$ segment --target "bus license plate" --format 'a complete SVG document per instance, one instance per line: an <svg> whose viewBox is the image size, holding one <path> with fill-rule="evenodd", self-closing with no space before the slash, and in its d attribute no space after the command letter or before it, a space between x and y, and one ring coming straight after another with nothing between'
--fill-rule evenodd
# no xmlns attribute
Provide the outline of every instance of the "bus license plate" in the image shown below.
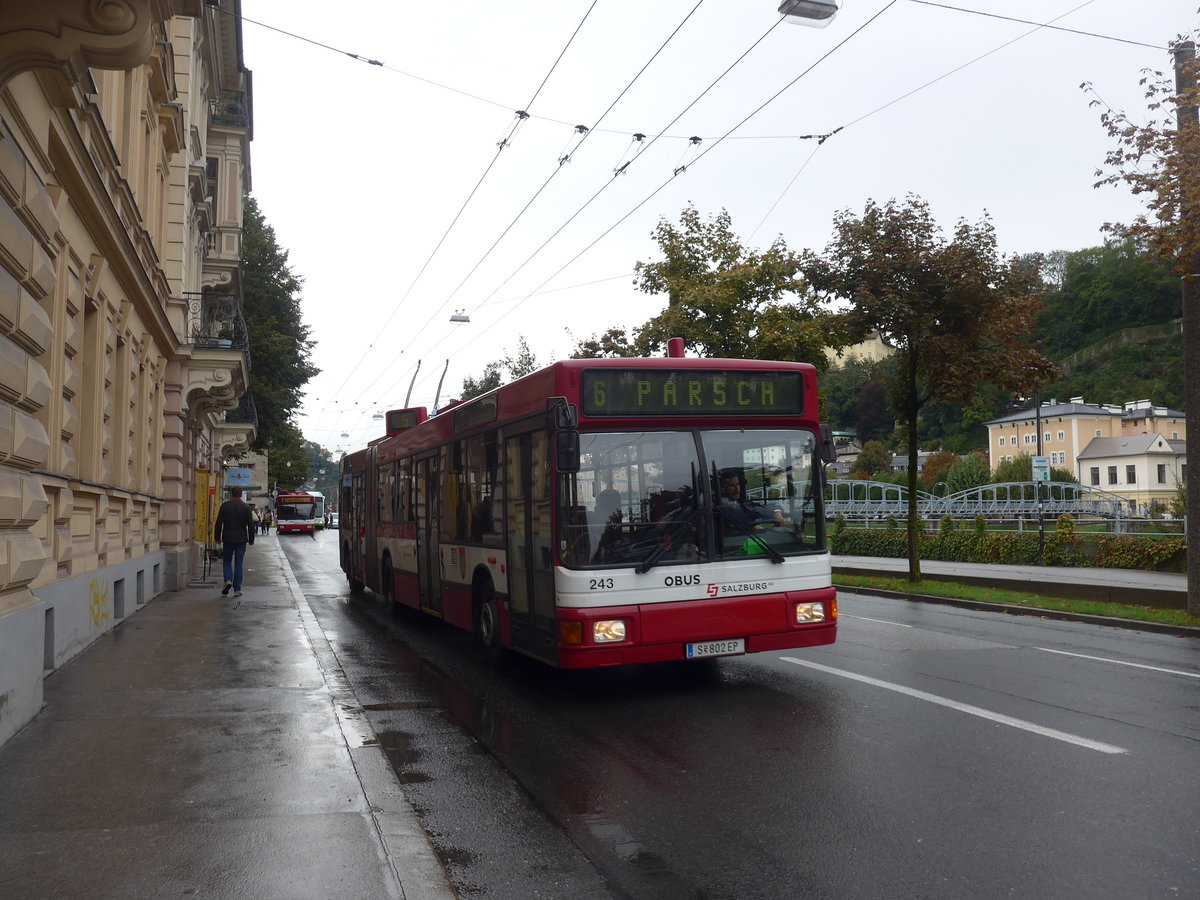
<svg viewBox="0 0 1200 900"><path fill-rule="evenodd" d="M686 657L690 659L742 654L744 653L744 638L691 643L686 644Z"/></svg>

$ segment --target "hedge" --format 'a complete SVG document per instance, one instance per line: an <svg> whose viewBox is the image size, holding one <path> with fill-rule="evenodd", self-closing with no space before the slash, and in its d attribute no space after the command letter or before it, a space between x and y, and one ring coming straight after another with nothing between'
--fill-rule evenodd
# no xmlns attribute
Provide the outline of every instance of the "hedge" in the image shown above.
<svg viewBox="0 0 1200 900"><path fill-rule="evenodd" d="M1061 516L1053 532L1044 533L1042 564L1049 566L1121 568L1186 572L1185 542L1183 538L1156 539L1133 536L1089 536L1085 542L1075 534L1073 520L1068 516ZM1038 565L1038 535L1034 533L990 533L982 516L967 530L961 521L947 516L942 519L936 532L920 531L919 536L919 556L923 559L954 562ZM838 555L908 558L907 532L890 519L886 529L850 529L839 516L830 539L831 552Z"/></svg>

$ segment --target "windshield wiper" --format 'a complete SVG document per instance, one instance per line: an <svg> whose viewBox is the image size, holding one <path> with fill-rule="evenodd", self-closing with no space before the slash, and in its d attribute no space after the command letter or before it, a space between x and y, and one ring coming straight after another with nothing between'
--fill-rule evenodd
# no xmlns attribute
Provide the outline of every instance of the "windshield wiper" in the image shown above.
<svg viewBox="0 0 1200 900"><path fill-rule="evenodd" d="M736 519L722 504L718 506L723 517L745 535L754 540L775 563L783 563L786 557L756 534L752 529Z"/></svg>
<svg viewBox="0 0 1200 900"><path fill-rule="evenodd" d="M685 518L676 520L668 523L661 528L658 537L658 543L638 565L635 569L635 573L642 574L650 570L671 547L671 538L682 525L692 522L694 514Z"/></svg>

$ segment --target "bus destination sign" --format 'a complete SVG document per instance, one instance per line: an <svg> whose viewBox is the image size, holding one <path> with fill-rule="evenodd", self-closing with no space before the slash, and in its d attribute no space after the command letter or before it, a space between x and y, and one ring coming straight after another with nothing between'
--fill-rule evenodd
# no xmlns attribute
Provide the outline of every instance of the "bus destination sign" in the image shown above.
<svg viewBox="0 0 1200 900"><path fill-rule="evenodd" d="M763 416L798 415L803 412L802 374L798 371L615 369L590 369L582 372L582 411L585 416Z"/></svg>
<svg viewBox="0 0 1200 900"><path fill-rule="evenodd" d="M386 430L390 433L407 429L413 427L423 421L421 414L422 410L414 409L391 410L387 412L386 423Z"/></svg>

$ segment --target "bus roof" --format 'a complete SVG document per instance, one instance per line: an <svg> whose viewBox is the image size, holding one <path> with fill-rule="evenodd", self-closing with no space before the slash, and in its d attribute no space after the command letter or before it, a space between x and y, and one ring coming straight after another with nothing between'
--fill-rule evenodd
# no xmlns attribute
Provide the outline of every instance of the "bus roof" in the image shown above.
<svg viewBox="0 0 1200 900"><path fill-rule="evenodd" d="M751 413L744 417L666 413L635 415L588 416L581 401L586 372L629 370L664 373L712 373L719 376L729 373L798 373L799 377L791 376L792 383L799 382L803 421L815 423L817 419L816 394L816 369L812 364L799 362L688 357L648 357L562 360L472 399L443 408L433 416L410 429L372 439L366 447L376 449L380 463L492 427L546 412L549 398L560 397L579 406L580 430L592 430L603 427L619 430L633 426L657 428L711 426L716 420L744 425L748 417L761 427L795 426L798 414ZM347 454L343 461L344 469L357 469L366 464L366 449Z"/></svg>

